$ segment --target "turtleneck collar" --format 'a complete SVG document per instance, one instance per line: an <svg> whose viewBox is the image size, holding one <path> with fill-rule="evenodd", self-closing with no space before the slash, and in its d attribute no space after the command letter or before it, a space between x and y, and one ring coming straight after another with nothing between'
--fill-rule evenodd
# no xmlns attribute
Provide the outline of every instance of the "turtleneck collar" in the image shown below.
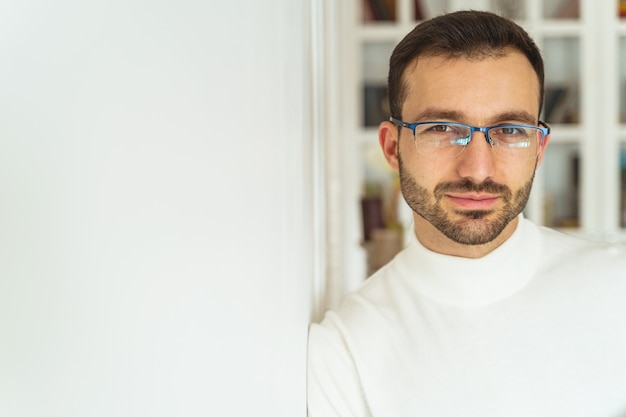
<svg viewBox="0 0 626 417"><path fill-rule="evenodd" d="M414 235L406 249L398 255L397 272L402 279L425 295L441 303L462 307L476 307L490 304L514 294L531 280L538 266L541 250L541 239L538 227L520 215L517 227L509 239L489 254L481 258L473 259L445 255L431 251L423 246Z"/></svg>

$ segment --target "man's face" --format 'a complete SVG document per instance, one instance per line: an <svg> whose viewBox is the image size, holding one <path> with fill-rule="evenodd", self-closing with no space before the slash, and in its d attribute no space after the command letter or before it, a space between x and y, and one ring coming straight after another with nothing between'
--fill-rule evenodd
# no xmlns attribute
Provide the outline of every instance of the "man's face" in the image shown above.
<svg viewBox="0 0 626 417"><path fill-rule="evenodd" d="M503 159L495 155L482 133L477 132L460 155L453 158L440 158L421 154L416 149L411 129L401 128L397 159L402 191L406 201L417 215L416 224L423 219L447 238L462 245L483 245L493 241L505 231L508 237L514 228L512 222L526 205L537 164L543 152L543 146L539 151L539 157L530 159ZM536 125L539 108L539 83L535 72L525 56L520 53L511 51L505 55L478 60L454 59L439 57L421 57L405 71L404 79L408 87L401 118L408 123L430 121L452 121L480 127L509 123Z"/></svg>

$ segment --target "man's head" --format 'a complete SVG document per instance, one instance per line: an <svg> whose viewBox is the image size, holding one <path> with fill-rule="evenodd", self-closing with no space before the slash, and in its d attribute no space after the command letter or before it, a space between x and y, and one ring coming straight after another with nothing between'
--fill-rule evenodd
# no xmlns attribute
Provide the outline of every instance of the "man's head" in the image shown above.
<svg viewBox="0 0 626 417"><path fill-rule="evenodd" d="M541 111L544 89L544 66L541 54L535 43L523 28L509 20L488 12L472 11L460 11L436 17L417 25L395 48L391 56L388 77L388 86L391 115L402 120L402 106L407 94L405 81L403 75L408 66L415 63L420 57L431 57L436 56L474 60L500 56L513 49L524 54L536 73L540 88L538 100Z"/></svg>
<svg viewBox="0 0 626 417"><path fill-rule="evenodd" d="M379 138L384 153L390 165L399 171L403 196L415 213L416 232L420 240L433 250L456 255L477 257L488 253L508 238L515 228L517 216L527 203L535 170L542 156L548 139L538 119L543 88L543 63L536 45L518 25L495 15L482 12L457 12L422 23L396 47L390 61L389 88L392 115L400 127L388 121L381 124ZM518 141L520 131L530 135L528 141ZM490 131L473 129L498 126Z"/></svg>

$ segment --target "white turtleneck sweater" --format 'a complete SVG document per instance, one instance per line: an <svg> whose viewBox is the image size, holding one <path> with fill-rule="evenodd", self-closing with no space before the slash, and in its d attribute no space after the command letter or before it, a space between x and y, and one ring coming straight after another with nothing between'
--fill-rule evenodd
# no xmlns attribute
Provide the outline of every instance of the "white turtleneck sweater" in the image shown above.
<svg viewBox="0 0 626 417"><path fill-rule="evenodd" d="M311 324L309 336L308 404L310 417L380 417L507 416L626 417L626 248L585 242L533 224L520 216L518 227L509 240L487 256L475 260L432 253L415 239L393 261L367 280L360 290L347 298L337 312L328 312L321 324Z"/></svg>

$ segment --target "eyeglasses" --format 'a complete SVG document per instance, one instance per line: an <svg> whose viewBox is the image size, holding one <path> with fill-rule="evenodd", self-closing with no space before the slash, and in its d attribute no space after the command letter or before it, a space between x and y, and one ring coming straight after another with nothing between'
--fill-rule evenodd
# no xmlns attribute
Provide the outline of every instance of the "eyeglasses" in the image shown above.
<svg viewBox="0 0 626 417"><path fill-rule="evenodd" d="M497 156L508 159L528 159L536 157L545 138L550 132L550 128L546 123L539 121L540 126L536 126L517 124L506 124L484 127L478 127L452 122L427 122L407 123L391 117L390 121L399 126L407 128L413 131L416 148L423 155L439 158L452 158L461 154L465 148L471 141L475 132L481 132L485 135L485 139Z"/></svg>

